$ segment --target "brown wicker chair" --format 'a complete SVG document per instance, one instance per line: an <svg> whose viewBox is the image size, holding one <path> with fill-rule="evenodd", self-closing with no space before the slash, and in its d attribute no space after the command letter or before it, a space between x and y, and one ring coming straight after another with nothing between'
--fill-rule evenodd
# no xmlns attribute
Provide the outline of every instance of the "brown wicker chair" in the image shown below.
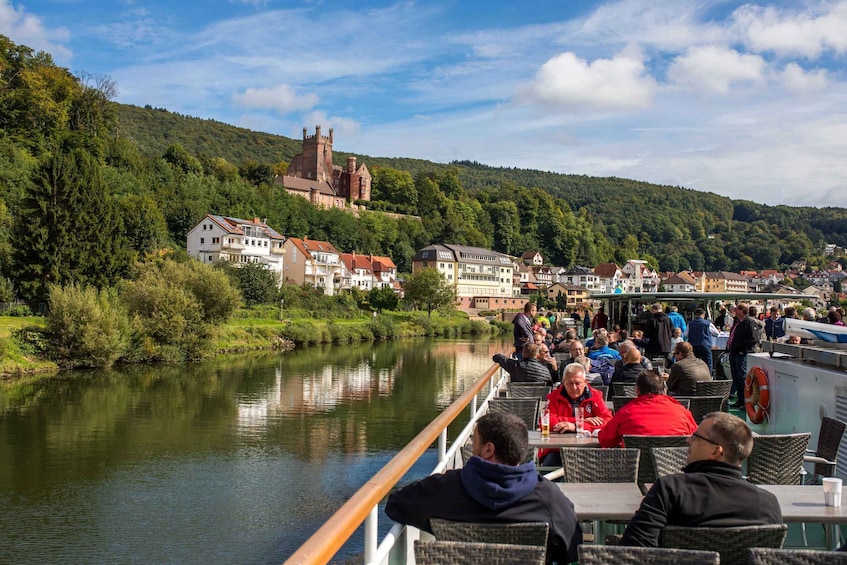
<svg viewBox="0 0 847 565"><path fill-rule="evenodd" d="M440 541L449 541L483 543L495 543L526 546L538 546L546 548L549 530L548 524L544 522L488 523L461 522L432 518L430 522L433 535Z"/></svg>
<svg viewBox="0 0 847 565"><path fill-rule="evenodd" d="M637 482L640 451L636 449L600 449L578 448L561 448L565 482L588 483L608 483Z"/></svg>
<svg viewBox="0 0 847 565"><path fill-rule="evenodd" d="M688 400L689 404L688 408L692 415L695 421L699 424L708 413L721 411L723 406L726 402L726 398L719 396L679 396L675 398L679 401Z"/></svg>
<svg viewBox="0 0 847 565"><path fill-rule="evenodd" d="M580 545L578 549L580 565L607 565L611 563L618 565L717 565L720 561L718 552L712 551L700 551L666 548L633 547L610 545Z"/></svg>
<svg viewBox="0 0 847 565"><path fill-rule="evenodd" d="M494 398L489 401L489 411L493 413L498 412L511 412L521 417L530 431L538 428L538 412L539 398Z"/></svg>
<svg viewBox="0 0 847 565"><path fill-rule="evenodd" d="M818 436L818 442L813 456L811 450L807 450L803 461L814 463L813 473L810 482L814 483L818 482L818 477L834 477L837 461L837 455L841 440L847 426L843 421L823 416Z"/></svg>
<svg viewBox="0 0 847 565"><path fill-rule="evenodd" d="M502 544L441 541L424 541L416 540L414 544L415 561L417 565L476 565L482 563L493 565L545 565L545 548L538 546L526 546Z"/></svg>
<svg viewBox="0 0 847 565"><path fill-rule="evenodd" d="M656 476L656 471L653 459L650 452L651 448L662 447L680 447L687 446L689 436L659 436L637 435L623 435L624 447L640 450L638 476L637 481L642 490L645 490L644 484L655 482Z"/></svg>
<svg viewBox="0 0 847 565"><path fill-rule="evenodd" d="M508 398L529 398L538 400L546 398L547 394L551 391L549 386L543 384L523 383L508 383Z"/></svg>
<svg viewBox="0 0 847 565"><path fill-rule="evenodd" d="M750 548L749 553L749 564L754 565L847 565L847 552L839 552L810 550L784 549Z"/></svg>
<svg viewBox="0 0 847 565"><path fill-rule="evenodd" d="M688 447L655 447L650 449L655 469L655 474L657 478L669 475L682 473L682 469L687 465Z"/></svg>
<svg viewBox="0 0 847 565"><path fill-rule="evenodd" d="M748 549L754 547L781 548L787 533L787 527L784 523L775 525L742 526L734 527L695 527L665 526L660 535L660 547L699 550L717 550L720 554L721 562L734 564L746 562L748 555Z"/></svg>
<svg viewBox="0 0 847 565"><path fill-rule="evenodd" d="M799 434L769 435L760 435L754 436L754 442L752 451L747 461L747 481L756 484L798 484L800 481L803 459L811 434L806 432Z"/></svg>
<svg viewBox="0 0 847 565"><path fill-rule="evenodd" d="M700 381L695 383L695 396L720 396L727 400L731 392L732 380L712 380L710 381Z"/></svg>

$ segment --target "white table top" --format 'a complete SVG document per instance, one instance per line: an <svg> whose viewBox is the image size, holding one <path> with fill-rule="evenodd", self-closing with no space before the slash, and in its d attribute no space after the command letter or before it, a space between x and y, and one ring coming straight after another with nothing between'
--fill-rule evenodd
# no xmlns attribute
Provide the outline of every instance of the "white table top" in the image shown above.
<svg viewBox="0 0 847 565"><path fill-rule="evenodd" d="M599 440L595 437L578 437L573 433L551 433L548 439L542 439L540 430L531 430L529 433L529 446L539 448L548 448L557 449L563 447L579 447L600 448Z"/></svg>
<svg viewBox="0 0 847 565"><path fill-rule="evenodd" d="M842 493L842 507L827 507L824 503L823 487L819 485L760 485L761 488L774 494L778 499L783 517L785 522L833 523L843 524L847 523L847 508L844 504L844 497Z"/></svg>
<svg viewBox="0 0 847 565"><path fill-rule="evenodd" d="M636 483L556 483L565 495L573 502L578 520L629 520L641 504L643 496Z"/></svg>

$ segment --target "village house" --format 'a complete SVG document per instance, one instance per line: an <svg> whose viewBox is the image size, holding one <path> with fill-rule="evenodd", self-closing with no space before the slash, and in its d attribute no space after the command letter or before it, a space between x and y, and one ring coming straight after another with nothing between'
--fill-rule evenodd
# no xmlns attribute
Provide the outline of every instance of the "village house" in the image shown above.
<svg viewBox="0 0 847 565"><path fill-rule="evenodd" d="M631 280L631 292L656 292L660 283L660 279L656 271L649 268L644 260L633 260L628 260L621 270Z"/></svg>
<svg viewBox="0 0 847 565"><path fill-rule="evenodd" d="M285 238L258 218L249 220L209 214L189 231L186 238L186 248L189 255L205 263L214 263L220 261L225 261L237 266L249 263L260 264L276 274L281 285L283 268L283 257L286 252L284 245Z"/></svg>
<svg viewBox="0 0 847 565"><path fill-rule="evenodd" d="M593 271L597 278L597 291L603 293L613 293L619 286L623 292L630 292L624 273L616 263L603 263L596 266Z"/></svg>
<svg viewBox="0 0 847 565"><path fill-rule="evenodd" d="M289 283L298 284L308 284L314 287L323 289L324 295L335 296L341 288L344 267L339 253L330 242L289 237L285 240L286 260L283 270L284 280Z"/></svg>
<svg viewBox="0 0 847 565"><path fill-rule="evenodd" d="M661 281L664 288L665 292L672 292L676 293L683 292L695 292L695 282L693 278L686 273L682 272L683 273L673 274Z"/></svg>
<svg viewBox="0 0 847 565"><path fill-rule="evenodd" d="M560 295L565 297L566 310L582 308L589 301L588 294L588 289L582 286L568 283L564 283L557 282L547 288L547 299L556 301Z"/></svg>
<svg viewBox="0 0 847 565"><path fill-rule="evenodd" d="M705 284L704 292L716 292L720 293L733 292L748 292L748 283L746 278L737 273L722 271L717 271L713 272L704 272Z"/></svg>
<svg viewBox="0 0 847 565"><path fill-rule="evenodd" d="M602 288L600 282L600 276L594 271L588 268L580 266L576 266L567 270L559 276L559 282L572 285L578 285L583 287L590 291L598 292L602 292Z"/></svg>

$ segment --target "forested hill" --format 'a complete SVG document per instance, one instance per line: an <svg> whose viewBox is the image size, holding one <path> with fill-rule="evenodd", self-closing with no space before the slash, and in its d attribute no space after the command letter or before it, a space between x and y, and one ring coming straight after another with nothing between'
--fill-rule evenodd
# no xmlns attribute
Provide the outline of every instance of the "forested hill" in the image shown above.
<svg viewBox="0 0 847 565"><path fill-rule="evenodd" d="M380 186L380 181L397 180L380 178L379 168L402 171L414 180L423 175L455 173L464 191L477 200L490 203L500 200L503 192L518 187L541 189L576 213L588 217L600 244L604 238L614 249L583 255L582 260L609 258L620 261L628 257L650 255L663 270L768 268L788 264L797 259L816 259L824 242L847 246L847 210L840 208L817 208L762 205L747 201L735 201L712 193L618 178L602 178L515 168L490 167L476 162L462 161L445 164L410 158L389 158L342 152L335 149L335 163L343 165L349 153L366 162L375 177L375 197L388 202L383 208L416 213L416 197L406 198ZM210 120L183 116L161 109L118 105L120 128L147 156L161 156L172 143L180 143L190 154L222 157L236 165L251 160L269 164L286 163L301 150L301 142L282 136L256 132ZM512 253L521 251L501 244L499 250Z"/></svg>

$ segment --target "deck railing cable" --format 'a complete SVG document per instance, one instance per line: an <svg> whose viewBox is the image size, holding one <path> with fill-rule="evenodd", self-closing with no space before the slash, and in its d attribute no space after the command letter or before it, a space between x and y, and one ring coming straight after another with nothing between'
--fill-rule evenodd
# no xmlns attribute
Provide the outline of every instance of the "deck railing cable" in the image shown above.
<svg viewBox="0 0 847 565"><path fill-rule="evenodd" d="M438 441L439 463L435 471L443 470L470 434L472 428L471 424L464 429L449 450L446 449L447 428L470 404L471 408L471 423L475 421L477 410L485 407L490 396L497 393L504 380L504 374L495 363L469 388L428 425L362 487L301 546L286 560L285 565L327 564L364 521L365 523L365 563L380 563L392 548L402 529L401 524L393 527L380 546L376 545L377 534L378 506L382 500L420 457L434 442ZM479 393L490 384L485 400L477 407Z"/></svg>

